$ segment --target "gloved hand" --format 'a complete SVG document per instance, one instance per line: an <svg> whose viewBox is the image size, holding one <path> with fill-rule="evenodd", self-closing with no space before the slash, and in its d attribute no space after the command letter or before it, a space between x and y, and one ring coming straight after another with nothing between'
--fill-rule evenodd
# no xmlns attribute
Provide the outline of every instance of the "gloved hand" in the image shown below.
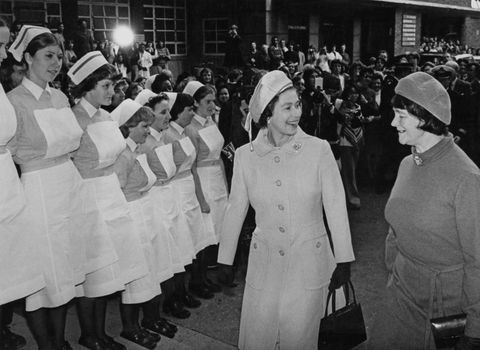
<svg viewBox="0 0 480 350"><path fill-rule="evenodd" d="M348 263L339 263L333 273L331 279L328 289L333 292L334 290L339 288L350 280L350 262L346 262Z"/></svg>
<svg viewBox="0 0 480 350"><path fill-rule="evenodd" d="M221 264L219 264L219 270L217 278L218 282L225 286L232 288L237 286L237 284L233 282L234 280L234 273L233 266L229 265Z"/></svg>
<svg viewBox="0 0 480 350"><path fill-rule="evenodd" d="M469 337L464 335L459 341L456 345L454 349L457 350L479 350L480 348L480 338L475 338Z"/></svg>

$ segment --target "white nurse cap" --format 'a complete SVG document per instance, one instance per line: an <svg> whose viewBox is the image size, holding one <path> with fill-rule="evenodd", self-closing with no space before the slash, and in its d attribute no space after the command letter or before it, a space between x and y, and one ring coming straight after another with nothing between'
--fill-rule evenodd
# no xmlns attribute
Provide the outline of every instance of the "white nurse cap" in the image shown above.
<svg viewBox="0 0 480 350"><path fill-rule="evenodd" d="M147 89L151 89L151 87L154 81L158 74L154 74L147 78L146 82L145 83L145 88Z"/></svg>
<svg viewBox="0 0 480 350"><path fill-rule="evenodd" d="M168 96L169 100L169 107L171 110L177 98L178 94L179 93L169 92L163 92Z"/></svg>
<svg viewBox="0 0 480 350"><path fill-rule="evenodd" d="M111 112L111 116L114 121L117 121L119 126L121 126L127 122L142 106L141 104L130 99L126 99Z"/></svg>
<svg viewBox="0 0 480 350"><path fill-rule="evenodd" d="M86 54L79 59L69 70L67 74L70 78L74 84L78 85L96 70L104 65L108 64L108 62L100 51L93 51Z"/></svg>
<svg viewBox="0 0 480 350"><path fill-rule="evenodd" d="M154 92L147 88L145 88L138 94L134 101L138 103L143 106L148 102L150 98L157 96Z"/></svg>
<svg viewBox="0 0 480 350"><path fill-rule="evenodd" d="M43 27L28 25L23 25L15 40L10 47L9 51L18 62L22 61L24 51L25 51L32 39L41 34L46 33L52 33L49 29Z"/></svg>
<svg viewBox="0 0 480 350"><path fill-rule="evenodd" d="M194 95L200 87L204 86L205 85L198 81L191 81L189 82L188 82L183 91L183 93L187 94L193 97Z"/></svg>

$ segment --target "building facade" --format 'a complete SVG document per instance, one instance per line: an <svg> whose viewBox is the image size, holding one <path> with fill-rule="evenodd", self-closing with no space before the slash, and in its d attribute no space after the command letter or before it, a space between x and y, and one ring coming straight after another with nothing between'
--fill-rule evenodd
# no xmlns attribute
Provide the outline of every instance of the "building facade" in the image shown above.
<svg viewBox="0 0 480 350"><path fill-rule="evenodd" d="M250 41L268 44L273 36L298 43L305 51L309 45L319 46L345 43L353 58L366 59L384 49L393 55L418 50L422 37L454 38L472 47L480 48L480 0L220 0L18 0L0 0L0 14L10 22L31 23L41 25L47 24L53 29L60 20L65 24L66 36L75 30L77 18L86 19L98 40L111 39L112 32L117 25L124 24L132 26L138 41L164 41L172 54L171 68L177 73L190 69L195 65L212 63L221 65L223 61L226 34L230 25L237 24L243 41L243 48L246 54Z"/></svg>

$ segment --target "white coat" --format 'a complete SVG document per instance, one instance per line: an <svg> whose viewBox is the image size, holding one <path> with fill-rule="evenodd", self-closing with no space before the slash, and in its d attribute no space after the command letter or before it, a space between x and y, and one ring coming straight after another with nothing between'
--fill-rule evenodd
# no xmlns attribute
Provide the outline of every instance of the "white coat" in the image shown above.
<svg viewBox="0 0 480 350"><path fill-rule="evenodd" d="M345 202L345 196L339 172L329 145L326 141L307 135L300 128L291 141L280 147L274 147L268 143L266 129L262 129L253 143L254 151L247 144L236 151L231 194L220 241L219 262L231 265L234 258L239 235L249 202L255 210L257 227L252 238L241 317L239 344L239 349L275 349L278 345L282 349L316 349L320 320L324 312L324 304L327 296L329 281L337 263L354 261L354 257ZM323 220L322 204L325 210L332 235L335 257L332 253Z"/></svg>

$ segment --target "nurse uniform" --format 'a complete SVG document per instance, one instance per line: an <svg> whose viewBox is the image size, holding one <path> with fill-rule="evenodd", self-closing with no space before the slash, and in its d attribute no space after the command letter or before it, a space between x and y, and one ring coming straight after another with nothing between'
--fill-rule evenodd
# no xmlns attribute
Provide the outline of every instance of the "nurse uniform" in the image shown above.
<svg viewBox="0 0 480 350"><path fill-rule="evenodd" d="M191 168L196 158L196 153L195 148L191 140L186 134L184 128L179 125L174 121L171 121L168 129L164 131L165 135L164 142L168 144L173 144L173 155L175 164L177 169L175 176L170 180L172 185L181 210L186 220L189 232L193 242L195 255L206 247L218 243L214 234L211 219L208 226L205 220L195 193L195 185L192 173Z"/></svg>
<svg viewBox="0 0 480 350"><path fill-rule="evenodd" d="M17 128L15 112L7 98L2 86L0 84L0 103L2 110L0 117L0 189L0 244L0 290L0 305L25 297L43 288L45 283L36 255L36 240L30 239L27 230L16 230L10 223L20 216L25 205L25 198L22 185L19 180L17 171L12 160L11 153L5 146L13 137ZM15 146L13 141L10 146Z"/></svg>
<svg viewBox="0 0 480 350"><path fill-rule="evenodd" d="M173 276L172 266L158 266L154 246L159 235L155 221L153 205L149 191L156 181L156 177L149 167L146 155L139 152L137 144L131 139L127 137L126 142L127 146L116 160L114 168L119 180L121 188L128 203L130 214L134 221L135 226L131 234L138 236L142 243L143 253L147 261L148 272L145 276L126 284L125 289L122 293L122 304L136 304L146 302L161 294L158 276L163 275L167 279ZM120 104L112 113L112 118L122 125L142 106L128 98Z"/></svg>
<svg viewBox="0 0 480 350"><path fill-rule="evenodd" d="M80 198L81 177L70 159L70 153L78 148L82 132L69 105L67 97L60 91L49 87L43 89L25 77L21 84L7 95L16 112L18 128L16 134L17 150L13 160L21 167L21 179L24 186L26 199L25 215L17 221L18 229L26 232L38 241L37 250L41 253L40 262L47 287L28 297L26 301L26 310L31 311L44 307L55 307L65 304L75 296L75 286L83 282L85 277L85 252L82 223L83 219Z"/></svg>
<svg viewBox="0 0 480 350"><path fill-rule="evenodd" d="M111 118L108 112L102 109L97 109L83 97L72 109L83 132L79 149L73 154L73 161L83 179L82 190L83 209L87 218L84 224L89 228L88 232L86 249L88 260L92 272L86 275L86 280L81 286L81 290L77 290L77 296L84 296L92 298L111 294L124 289L124 285L147 274L148 270L141 243L136 236L130 234L134 229L134 222L130 215L129 207L121 189L118 178L113 169L113 165L126 146L125 141L118 127L118 123ZM69 75L75 84L79 84L98 68L108 63L100 52L96 51L84 55L69 71Z"/></svg>
<svg viewBox="0 0 480 350"><path fill-rule="evenodd" d="M205 198L210 208L210 213L204 215L207 220L211 220L213 227L216 243L218 243L220 236L224 217L228 199L228 195L225 176L221 162L220 156L224 143L224 139L219 130L215 122L211 117L203 118L196 114L193 119L185 129L186 135L190 137L196 149L197 155L196 161L197 171ZM203 85L196 82L190 82L183 91L192 95Z"/></svg>
<svg viewBox="0 0 480 350"><path fill-rule="evenodd" d="M139 146L139 151L146 154L149 166L155 174L157 179L150 192L154 205L157 218L162 221L163 225L166 229L166 236L172 259L172 268L175 273L183 272L185 266L191 263L194 257L194 248L192 239L184 216L180 214L180 209L177 202L171 180L176 173L176 167L173 156L173 149L171 144L165 144L163 140L163 134L150 127L150 134L147 138L144 144ZM161 243L165 245L166 241Z"/></svg>

